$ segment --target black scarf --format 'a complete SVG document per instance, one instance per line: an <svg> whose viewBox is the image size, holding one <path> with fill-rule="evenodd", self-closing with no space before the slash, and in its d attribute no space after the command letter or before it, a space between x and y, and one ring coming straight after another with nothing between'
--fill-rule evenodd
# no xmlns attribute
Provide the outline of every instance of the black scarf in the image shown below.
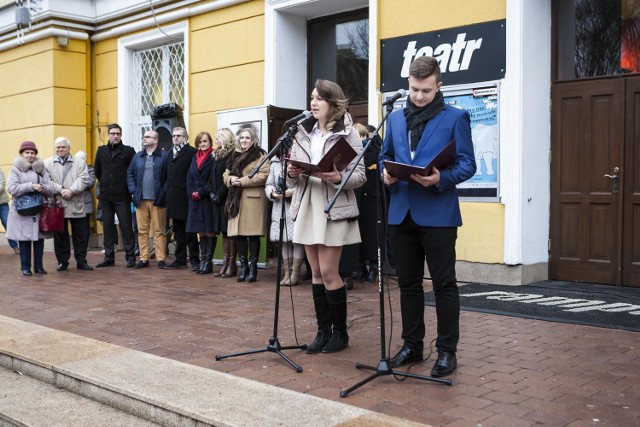
<svg viewBox="0 0 640 427"><path fill-rule="evenodd" d="M411 142L411 152L415 151L428 121L432 119L440 113L444 108L444 98L441 91L439 89L432 102L423 107L419 108L414 105L409 97L407 97L407 105L403 110L404 115L407 123L407 127L410 132Z"/></svg>
<svg viewBox="0 0 640 427"><path fill-rule="evenodd" d="M260 147L253 145L244 152L235 151L230 157L227 163L226 168L230 171L230 175L241 177L243 176L243 170L249 165L261 157L264 152ZM242 191L242 187L230 186L228 192L225 207L228 219L236 217L239 214Z"/></svg>

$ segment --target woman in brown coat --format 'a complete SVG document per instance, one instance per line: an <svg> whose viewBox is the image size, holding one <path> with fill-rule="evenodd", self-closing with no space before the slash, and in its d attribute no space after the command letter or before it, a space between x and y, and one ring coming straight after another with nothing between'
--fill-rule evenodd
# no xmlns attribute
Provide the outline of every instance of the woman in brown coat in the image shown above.
<svg viewBox="0 0 640 427"><path fill-rule="evenodd" d="M240 270L237 278L237 282L255 282L257 278L257 264L260 247L260 237L266 234L266 217L267 207L264 187L269 174L269 162L265 162L259 170L251 179L247 176L257 166L266 154L260 147L260 143L257 134L253 128L245 128L240 133L235 151L229 160L223 178L225 184L229 189L225 206L228 220L227 236L235 238L238 255L240 262Z"/></svg>

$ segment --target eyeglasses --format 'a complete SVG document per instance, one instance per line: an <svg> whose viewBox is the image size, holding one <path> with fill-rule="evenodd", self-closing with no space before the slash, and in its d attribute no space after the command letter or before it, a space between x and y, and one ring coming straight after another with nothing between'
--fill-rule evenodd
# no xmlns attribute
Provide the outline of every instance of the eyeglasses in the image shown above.
<svg viewBox="0 0 640 427"><path fill-rule="evenodd" d="M113 135L116 136L123 135L119 132L109 132L109 135Z"/></svg>
<svg viewBox="0 0 640 427"><path fill-rule="evenodd" d="M177 138L184 137L184 135L179 135L175 134L171 136L174 138Z"/></svg>

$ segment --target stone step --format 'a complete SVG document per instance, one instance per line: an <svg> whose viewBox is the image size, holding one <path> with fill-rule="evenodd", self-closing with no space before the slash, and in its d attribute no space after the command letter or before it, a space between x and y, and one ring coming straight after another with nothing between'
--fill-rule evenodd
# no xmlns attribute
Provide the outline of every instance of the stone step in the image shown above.
<svg viewBox="0 0 640 427"><path fill-rule="evenodd" d="M108 406L56 387L22 374L0 367L0 426L40 427L44 426L51 427L94 427L99 426L122 427L149 427L159 425L141 419Z"/></svg>
<svg viewBox="0 0 640 427"><path fill-rule="evenodd" d="M143 419L166 426L244 426L267 425L296 426L404 426L419 425L403 419L384 415L356 407L199 367L25 322L0 315L0 366L12 371L17 371L63 390L68 394L74 393ZM23 411L38 411L36 402L23 400ZM0 386L0 395L7 393Z"/></svg>

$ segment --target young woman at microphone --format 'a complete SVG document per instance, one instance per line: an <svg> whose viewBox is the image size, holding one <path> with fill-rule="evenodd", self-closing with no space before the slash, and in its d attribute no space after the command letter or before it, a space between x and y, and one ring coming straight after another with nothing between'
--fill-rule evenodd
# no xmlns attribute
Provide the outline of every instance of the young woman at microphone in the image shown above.
<svg viewBox="0 0 640 427"><path fill-rule="evenodd" d="M348 347L346 290L339 274L338 267L343 245L359 243L360 237L357 219L359 213L353 189L362 186L366 179L363 162L356 163L355 158L344 171L339 171L334 164L332 171L307 174L304 169L289 164L287 168L287 182L295 186L291 206L291 215L295 222L293 242L304 245L306 254L312 270L312 293L318 328L316 338L307 348L307 353L332 353ZM300 121L291 152L292 159L316 164L322 157L340 138L344 138L358 154L363 149L358 132L353 127L353 121L347 110L347 100L341 87L334 82L318 79L311 95L310 109L313 117ZM355 169L329 213L325 214L324 210L351 169Z"/></svg>

